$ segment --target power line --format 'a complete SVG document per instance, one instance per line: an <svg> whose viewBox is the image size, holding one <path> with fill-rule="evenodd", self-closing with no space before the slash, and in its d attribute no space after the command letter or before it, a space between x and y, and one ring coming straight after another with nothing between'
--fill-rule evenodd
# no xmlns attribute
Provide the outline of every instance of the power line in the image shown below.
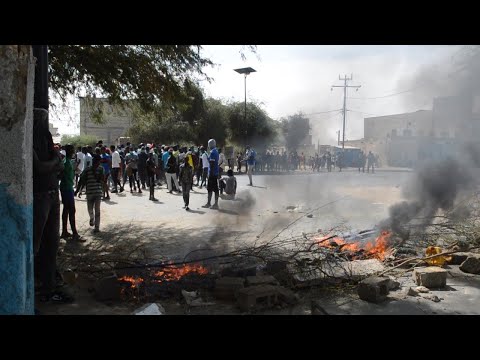
<svg viewBox="0 0 480 360"><path fill-rule="evenodd" d="M396 93L391 94L383 96L373 97L363 97L361 98L349 97L349 99L369 100L372 99L379 99L391 97L402 94L406 93L411 92L421 87L425 86L425 83L424 85L420 85L414 88Z"/></svg>
<svg viewBox="0 0 480 360"><path fill-rule="evenodd" d="M330 113L340 111L342 111L342 109L337 109L335 110L325 111L321 112L317 112L308 114L303 114L306 116L308 116L320 114Z"/></svg>

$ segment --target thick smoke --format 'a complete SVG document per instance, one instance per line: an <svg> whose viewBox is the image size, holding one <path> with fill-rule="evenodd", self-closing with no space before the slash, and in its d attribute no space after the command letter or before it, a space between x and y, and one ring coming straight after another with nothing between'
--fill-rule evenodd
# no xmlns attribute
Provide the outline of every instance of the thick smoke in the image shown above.
<svg viewBox="0 0 480 360"><path fill-rule="evenodd" d="M471 192L475 186L475 171L480 165L480 147L475 143L476 135L467 132L457 135L454 141L460 150L438 161L428 160L421 165L417 171L414 181L403 193L408 200L394 205L389 209L390 217L380 225L385 228L390 228L397 234L405 239L410 235L412 230L423 231L425 227L433 222L435 217L440 211L451 212L451 216L457 219L465 218L468 214L468 210L464 207L458 205L462 196ZM443 96L459 96L467 100L474 99L476 95L480 94L479 81L480 76L479 67L480 47L470 47L465 49L455 61L426 68L418 73L410 85L412 87L419 86L419 90L414 93L415 97L406 98L413 106L425 100ZM460 125L466 121L476 121L473 117L469 119L451 116L451 123Z"/></svg>
<svg viewBox="0 0 480 360"><path fill-rule="evenodd" d="M396 234L405 239L410 235L409 225L416 225L417 231L422 231L424 227L432 223L435 216L439 211L448 212L454 210L459 198L461 194L472 190L475 184L475 180L472 169L473 159L479 159L477 152L466 154L465 160L451 158L438 162L429 164L425 166L417 173L413 182L409 188L405 189L404 193L409 200L394 205L389 209L390 217L380 225L384 228L390 228ZM455 216L467 216L463 207L463 212L457 212Z"/></svg>

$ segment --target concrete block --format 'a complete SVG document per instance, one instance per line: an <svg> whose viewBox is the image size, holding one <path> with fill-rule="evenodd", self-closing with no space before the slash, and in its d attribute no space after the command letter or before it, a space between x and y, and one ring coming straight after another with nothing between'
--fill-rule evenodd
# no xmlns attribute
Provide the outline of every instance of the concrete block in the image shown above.
<svg viewBox="0 0 480 360"><path fill-rule="evenodd" d="M442 288L446 286L447 271L439 267L431 266L433 267L418 268L414 270L413 275L413 279L416 283L418 285L424 286L428 288Z"/></svg>
<svg viewBox="0 0 480 360"><path fill-rule="evenodd" d="M269 275L261 275L259 276L248 276L246 279L247 286L267 285L267 284L274 285L278 285L278 282L273 276Z"/></svg>
<svg viewBox="0 0 480 360"><path fill-rule="evenodd" d="M295 293L289 289L286 288L282 286L277 286L276 291L277 289L278 299L288 304L289 305L293 305L297 303L298 299Z"/></svg>
<svg viewBox="0 0 480 360"><path fill-rule="evenodd" d="M475 274L480 274L480 255L472 255L467 258L459 267L463 272Z"/></svg>
<svg viewBox="0 0 480 360"><path fill-rule="evenodd" d="M358 290L358 294L361 299L369 302L378 303L384 301L388 295L390 283L390 279L386 278L376 277L371 277L366 279L359 283Z"/></svg>
<svg viewBox="0 0 480 360"><path fill-rule="evenodd" d="M245 280L239 277L223 277L216 280L214 295L217 298L227 300L233 300L237 297L237 293L239 290L244 288L244 284Z"/></svg>
<svg viewBox="0 0 480 360"><path fill-rule="evenodd" d="M278 294L276 286L268 285L259 285L245 288L238 291L238 304L241 310L246 312L253 310L257 310L261 308L268 308L274 306L278 301Z"/></svg>

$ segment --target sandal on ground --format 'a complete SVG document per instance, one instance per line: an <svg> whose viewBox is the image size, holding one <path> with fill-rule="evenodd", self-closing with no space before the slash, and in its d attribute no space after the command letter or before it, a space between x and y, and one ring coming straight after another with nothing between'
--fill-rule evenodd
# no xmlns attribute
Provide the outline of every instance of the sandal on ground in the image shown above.
<svg viewBox="0 0 480 360"><path fill-rule="evenodd" d="M80 236L77 232L76 234L73 234L72 239L72 241L85 242L87 241L81 237Z"/></svg>
<svg viewBox="0 0 480 360"><path fill-rule="evenodd" d="M75 299L71 296L63 292L58 291L54 291L50 296L50 301L57 303L70 303L74 302Z"/></svg>
<svg viewBox="0 0 480 360"><path fill-rule="evenodd" d="M60 238L64 239L71 238L72 236L72 234L67 232L66 233L62 233L60 237Z"/></svg>

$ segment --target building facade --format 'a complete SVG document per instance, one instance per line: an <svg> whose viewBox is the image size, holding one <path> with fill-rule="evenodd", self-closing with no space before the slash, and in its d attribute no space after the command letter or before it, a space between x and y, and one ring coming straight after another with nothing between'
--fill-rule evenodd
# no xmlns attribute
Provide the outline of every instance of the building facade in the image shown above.
<svg viewBox="0 0 480 360"><path fill-rule="evenodd" d="M99 140L103 140L104 144L115 144L118 138L126 136L128 130L133 122L133 111L126 106L124 107L111 104L104 98L80 97L80 135L89 135L94 136Z"/></svg>

